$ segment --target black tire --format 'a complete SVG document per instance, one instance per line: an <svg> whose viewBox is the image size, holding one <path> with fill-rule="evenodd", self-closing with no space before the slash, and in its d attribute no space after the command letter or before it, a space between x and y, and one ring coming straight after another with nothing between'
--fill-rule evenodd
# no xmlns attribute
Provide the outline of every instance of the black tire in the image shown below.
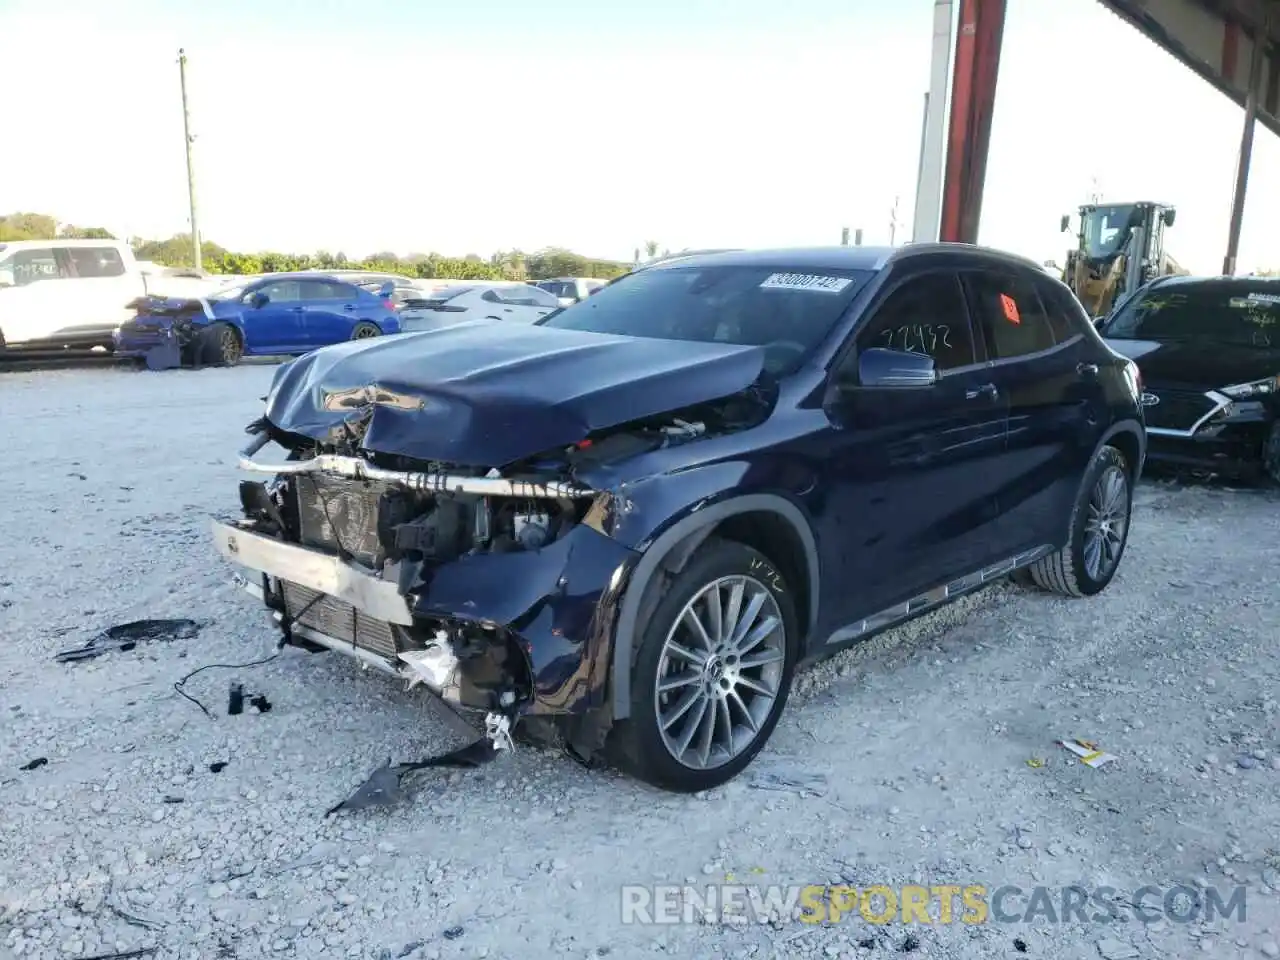
<svg viewBox="0 0 1280 960"><path fill-rule="evenodd" d="M1086 473L1070 517L1068 542L1060 551L1035 562L1027 568L1034 583L1044 590L1070 597L1083 597L1097 595L1111 582L1121 562L1131 524L1133 478L1131 470L1123 454L1116 447L1106 446L1097 455ZM1103 563L1092 571L1087 555L1090 551L1090 537L1088 529L1094 522L1093 515L1100 512L1111 515L1098 500L1105 480L1107 484L1119 483L1123 492L1123 503L1114 511L1115 517L1124 519L1117 545L1109 536L1101 538L1115 547L1109 552L1103 551ZM1103 528L1114 531L1115 519L1109 519Z"/></svg>
<svg viewBox="0 0 1280 960"><path fill-rule="evenodd" d="M1263 473L1273 484L1280 485L1280 420L1277 420L1272 426L1263 451ZM0 337L0 350L3 350L3 341Z"/></svg>
<svg viewBox="0 0 1280 960"><path fill-rule="evenodd" d="M365 321L361 321L354 327L351 338L354 340L365 339L380 336L382 331L375 324Z"/></svg>
<svg viewBox="0 0 1280 960"><path fill-rule="evenodd" d="M223 322L215 322L207 327L199 334L198 347L202 363L208 365L235 366L243 356L243 342L239 332L233 325Z"/></svg>
<svg viewBox="0 0 1280 960"><path fill-rule="evenodd" d="M616 693L630 698L631 716L612 727L606 747L607 757L622 770L654 786L678 792L696 792L720 786L738 775L766 744L787 702L799 649L798 622L790 591L776 566L759 551L737 542L711 538L699 548L683 570L672 579L644 627L633 656L630 690ZM701 678L683 689L700 704L709 703L715 719L707 742L721 735L720 717L729 717L730 741L735 727L744 733L744 745L734 754L718 749L718 764L699 768L678 760L666 744L659 720L657 687L660 669L671 666L665 654L668 633L674 630L685 606L726 578L742 578L746 588L767 593L760 612L780 620L782 636L770 630L758 644L732 653L711 654L702 670L687 664L687 672ZM754 679L776 688L771 702L743 687L741 694L732 677L757 669L772 671L775 662L780 667L770 680L762 673ZM681 739L687 723L697 728L694 705L668 726L673 739ZM765 656L776 657L768 667L742 666ZM752 722L757 727L752 740L745 720L758 708ZM665 705L676 707L676 695L669 691ZM742 636L754 635L749 622ZM733 693L711 693L722 688ZM733 707L728 697L738 696ZM717 704L724 703L722 715Z"/></svg>

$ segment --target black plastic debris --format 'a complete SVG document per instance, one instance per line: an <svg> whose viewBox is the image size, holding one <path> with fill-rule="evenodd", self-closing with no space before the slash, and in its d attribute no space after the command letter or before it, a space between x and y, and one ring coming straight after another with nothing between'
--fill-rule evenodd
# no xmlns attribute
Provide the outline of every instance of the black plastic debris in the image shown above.
<svg viewBox="0 0 1280 960"><path fill-rule="evenodd" d="M899 951L903 953L907 953L914 952L920 949L921 943L914 935L908 935L901 945Z"/></svg>
<svg viewBox="0 0 1280 960"><path fill-rule="evenodd" d="M184 797L173 795L165 795L163 798L163 803L168 804L180 804L184 802Z"/></svg>
<svg viewBox="0 0 1280 960"><path fill-rule="evenodd" d="M46 757L38 757L21 766L19 769L24 772L31 771L44 766L47 765L48 761Z"/></svg>
<svg viewBox="0 0 1280 960"><path fill-rule="evenodd" d="M239 683L232 683L229 690L228 708L227 711L228 715L239 715L243 712L244 696L243 685Z"/></svg>
<svg viewBox="0 0 1280 960"><path fill-rule="evenodd" d="M464 929L461 925L447 928L443 933L444 938L448 940L455 940L461 937L464 933Z"/></svg>
<svg viewBox="0 0 1280 960"><path fill-rule="evenodd" d="M217 774L221 772L228 766L228 761L217 761L209 764L208 768L210 772Z"/></svg>
<svg viewBox="0 0 1280 960"><path fill-rule="evenodd" d="M374 806L392 806L403 798L402 779L409 773L433 767L471 768L480 766L493 760L499 752L487 735L478 740L444 755L421 761L392 765L389 757L386 764L378 768L347 798L326 811L325 816L329 816L341 810L359 810Z"/></svg>
<svg viewBox="0 0 1280 960"><path fill-rule="evenodd" d="M255 708L260 713L264 713L269 712L272 708L272 704L264 694L256 694L251 697L249 701L251 706Z"/></svg>
<svg viewBox="0 0 1280 960"><path fill-rule="evenodd" d="M1013 944L1015 950L1020 953L1024 953L1028 952L1028 945L1025 940L1019 937L1014 937Z"/></svg>
<svg viewBox="0 0 1280 960"><path fill-rule="evenodd" d="M139 643L192 639L198 635L204 624L190 619L146 619L110 626L94 636L82 646L61 651L55 656L56 662L67 663L95 658L109 652L133 650Z"/></svg>

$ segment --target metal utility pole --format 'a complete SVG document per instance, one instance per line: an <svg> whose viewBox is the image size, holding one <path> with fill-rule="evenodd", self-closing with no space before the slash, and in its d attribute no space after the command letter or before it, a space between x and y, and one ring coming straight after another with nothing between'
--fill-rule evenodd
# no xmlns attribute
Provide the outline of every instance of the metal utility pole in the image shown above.
<svg viewBox="0 0 1280 960"><path fill-rule="evenodd" d="M193 247L194 267L197 271L202 269L201 245L197 217L192 150L193 137L190 131L190 120L188 106L186 80L186 64L187 60L184 50L180 47L178 61L180 76L187 172L189 201L191 235Z"/></svg>
<svg viewBox="0 0 1280 960"><path fill-rule="evenodd" d="M1236 272L1239 243L1249 176L1258 104L1258 88L1261 81L1265 41L1273 21L1269 7L1264 15L1261 28L1254 32L1245 109L1244 125L1238 159L1238 165L1234 187L1230 218L1227 251L1224 259L1223 276L1233 276Z"/></svg>

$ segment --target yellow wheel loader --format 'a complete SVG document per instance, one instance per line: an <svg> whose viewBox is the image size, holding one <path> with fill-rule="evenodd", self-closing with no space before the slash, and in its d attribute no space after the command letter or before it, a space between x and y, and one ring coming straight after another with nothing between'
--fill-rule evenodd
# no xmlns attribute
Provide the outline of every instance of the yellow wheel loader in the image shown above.
<svg viewBox="0 0 1280 960"><path fill-rule="evenodd" d="M1157 276L1188 273L1164 249L1164 231L1175 223L1176 208L1165 204L1144 201L1128 203L1084 205L1080 207L1076 247L1068 252L1063 278L1093 318L1105 316L1117 301ZM1063 215L1060 229L1065 233L1070 227L1070 215Z"/></svg>

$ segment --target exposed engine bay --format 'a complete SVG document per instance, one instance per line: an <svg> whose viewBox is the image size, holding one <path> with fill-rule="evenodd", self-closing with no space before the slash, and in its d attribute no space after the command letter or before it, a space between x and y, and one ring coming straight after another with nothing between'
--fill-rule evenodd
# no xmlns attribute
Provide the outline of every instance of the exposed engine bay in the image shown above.
<svg viewBox="0 0 1280 960"><path fill-rule="evenodd" d="M275 474L270 480L241 482L242 519L238 530L305 548L375 583L385 596L378 606L346 601L284 574L261 573L261 594L284 631L286 642L312 649L341 649L371 664L424 684L452 705L478 711L520 713L534 701L542 659L556 660L555 671L565 670L564 651L541 654L520 630L535 618L546 597L566 582L564 570L575 545L560 546L613 495L586 482L594 471L638 456L748 428L765 419L771 407L771 390L754 386L743 393L692 408L599 431L574 444L495 469L467 467L370 452L360 446L369 408L358 409L323 441L283 432L264 417L248 426L254 439L241 457L241 468ZM496 585L474 566L485 557L541 553L543 558L507 567ZM288 450L286 462L269 464L251 458L271 440ZM225 534L219 548L227 557L256 569L242 545L228 545ZM448 579L450 607L421 600Z"/></svg>

